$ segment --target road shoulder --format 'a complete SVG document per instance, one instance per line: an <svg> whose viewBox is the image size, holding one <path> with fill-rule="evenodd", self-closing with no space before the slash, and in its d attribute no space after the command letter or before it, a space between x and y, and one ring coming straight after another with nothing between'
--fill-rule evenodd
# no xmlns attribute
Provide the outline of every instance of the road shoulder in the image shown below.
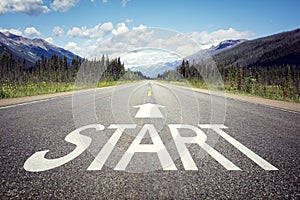
<svg viewBox="0 0 300 200"><path fill-rule="evenodd" d="M292 102L288 102L276 100L268 99L257 97L242 95L229 93L225 93L216 91L212 91L204 89L194 88L189 87L185 86L181 86L172 84L165 83L163 84L175 86L181 88L187 89L198 92L206 94L214 95L219 96L223 96L227 98L233 99L241 101L248 102L260 105L265 106L271 107L288 111L295 112L300 114L300 103ZM72 95L75 92L85 92L91 90L95 90L93 89L89 89L85 90L81 90L68 92L49 94L34 96L21 97L17 98L3 99L0 100L0 107L2 107L20 104L26 103L43 100L47 99L58 98ZM160 84L162 83L158 82L156 82ZM106 88L110 88L108 87L103 87ZM113 87L115 86L111 86L109 87ZM98 88L96 89L100 89L102 88Z"/></svg>
<svg viewBox="0 0 300 200"><path fill-rule="evenodd" d="M207 94L213 95L226 97L227 98L256 104L264 106L271 107L275 108L292 112L295 112L300 114L300 103L292 102L279 101L279 100L266 99L264 98L251 96L236 94L229 93L217 91L211 91L206 89L192 88L191 87L168 84L174 86L202 93Z"/></svg>

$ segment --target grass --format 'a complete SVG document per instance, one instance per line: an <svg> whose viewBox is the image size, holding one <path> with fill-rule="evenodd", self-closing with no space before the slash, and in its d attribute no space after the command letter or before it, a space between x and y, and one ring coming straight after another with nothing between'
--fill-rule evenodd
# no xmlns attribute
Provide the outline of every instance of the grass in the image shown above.
<svg viewBox="0 0 300 200"><path fill-rule="evenodd" d="M94 88L93 86L86 86L74 87L74 83L54 82L43 82L33 83L22 85L14 85L10 83L6 82L0 86L0 99L8 98L12 98L29 96L33 96L45 94L50 94L54 93L67 92L75 90ZM119 81L107 81L99 82L97 86L97 88L112 86L134 82L137 82L135 81L121 80Z"/></svg>
<svg viewBox="0 0 300 200"><path fill-rule="evenodd" d="M276 100L291 102L295 102L300 103L300 97L296 98L292 98L284 95L282 89L278 86L267 86L266 85L265 90L260 86L256 88L251 88L250 92L240 91L231 87L229 84L224 84L224 88L215 86L213 85L209 85L209 88L222 90L223 88L228 93L257 97ZM191 81L184 80L180 81L168 81L160 80L160 81L171 84L176 85L190 87L204 89L208 89L208 87L205 83L191 80Z"/></svg>
<svg viewBox="0 0 300 200"><path fill-rule="evenodd" d="M94 88L94 86L88 86L74 87L73 83L48 82L44 82L34 83L22 85L14 85L10 83L6 82L0 86L0 99L21 97L28 96L33 96L45 94L50 94L54 93L67 92L75 90L79 90L83 89ZM268 86L264 89L260 86L256 88L251 88L250 92L240 91L233 88L229 85L224 86L226 92L235 94L251 96L260 97L270 99L292 102L300 102L300 98L292 98L285 96L279 86ZM208 89L207 85L203 82L182 80L183 81L161 81L171 84L195 88ZM98 88L111 86L115 86L121 84L131 83L137 81L123 80L117 81L105 81L99 82L97 86ZM209 88L221 89L223 88L210 85Z"/></svg>
<svg viewBox="0 0 300 200"><path fill-rule="evenodd" d="M22 85L14 85L10 83L5 83L1 85L0 92L0 98L11 98L29 96L33 96L37 95L54 93L72 91L73 89L73 85L69 83L65 83L45 82L42 82L38 83L33 83Z"/></svg>

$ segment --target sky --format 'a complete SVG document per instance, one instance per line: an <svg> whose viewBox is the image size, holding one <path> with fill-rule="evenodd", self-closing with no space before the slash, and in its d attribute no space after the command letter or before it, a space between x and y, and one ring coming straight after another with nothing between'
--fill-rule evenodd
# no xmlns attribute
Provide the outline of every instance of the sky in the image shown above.
<svg viewBox="0 0 300 200"><path fill-rule="evenodd" d="M0 31L6 31L29 38L42 38L55 45L64 48L88 59L99 58L104 54L114 57L122 55L128 66L138 65L134 57L139 56L139 63L143 60L146 65L152 62L158 62L182 57L193 54L201 49L205 49L217 44L222 41L229 39L253 39L281 32L300 28L300 0L294 0L198 0L0 0Z"/></svg>

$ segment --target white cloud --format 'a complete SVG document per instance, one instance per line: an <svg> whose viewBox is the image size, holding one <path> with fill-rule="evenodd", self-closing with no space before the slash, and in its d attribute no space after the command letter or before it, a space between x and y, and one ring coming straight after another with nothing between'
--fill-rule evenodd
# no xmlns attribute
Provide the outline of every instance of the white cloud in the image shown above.
<svg viewBox="0 0 300 200"><path fill-rule="evenodd" d="M82 28L77 27L73 27L72 29L67 32L67 36L71 38L77 37L86 38L101 38L108 33L113 30L113 24L110 22L105 22L107 23L100 24L95 26L91 28L90 29L85 26L81 27Z"/></svg>
<svg viewBox="0 0 300 200"><path fill-rule="evenodd" d="M134 21L131 19L127 19L124 21L128 24L132 23Z"/></svg>
<svg viewBox="0 0 300 200"><path fill-rule="evenodd" d="M112 32L113 35L117 35L128 32L129 29L128 28L125 23L120 23L117 25L117 29L113 29Z"/></svg>
<svg viewBox="0 0 300 200"><path fill-rule="evenodd" d="M53 35L55 35L57 37L62 37L64 33L64 29L58 26L55 26L52 30Z"/></svg>
<svg viewBox="0 0 300 200"><path fill-rule="evenodd" d="M121 0L121 3L123 7L126 7L127 3L131 0Z"/></svg>
<svg viewBox="0 0 300 200"><path fill-rule="evenodd" d="M30 15L39 15L44 13L48 13L50 10L44 3L43 5L43 0L1 0L0 3L0 15L9 12L19 12L24 13Z"/></svg>
<svg viewBox="0 0 300 200"><path fill-rule="evenodd" d="M73 42L68 42L66 46L63 48L70 51L78 55L83 56L83 49L76 44L76 43L72 41Z"/></svg>
<svg viewBox="0 0 300 200"><path fill-rule="evenodd" d="M78 28L78 33L74 35L77 29L73 29L67 34L70 36L85 37L89 39L81 44L72 43L68 44L68 48L76 53L89 59L100 58L102 54L107 55L111 58L121 57L125 62L126 67L135 65L146 66L156 63L176 60L176 59L189 56L199 51L199 50L208 48L224 40L231 39L246 39L254 34L248 31L239 31L232 28L226 29L222 29L212 32L196 32L187 35L165 29L153 28L149 28L142 24L136 27L129 29L125 23L119 23L116 28L111 31L112 37L105 40L101 37L87 37L87 33L89 33L96 27L89 29L85 27ZM152 50L145 53L144 49ZM109 31L112 26L109 26Z"/></svg>
<svg viewBox="0 0 300 200"><path fill-rule="evenodd" d="M0 26L0 32L4 33L9 32L15 35L22 36L22 31L21 31L17 29L2 29Z"/></svg>
<svg viewBox="0 0 300 200"><path fill-rule="evenodd" d="M53 38L51 37L47 38L44 40L47 41L49 43L53 44L54 42Z"/></svg>
<svg viewBox="0 0 300 200"><path fill-rule="evenodd" d="M141 24L137 27L133 27L132 30L137 31L146 31L147 30L147 26L146 26L142 24Z"/></svg>
<svg viewBox="0 0 300 200"><path fill-rule="evenodd" d="M210 33L205 31L203 32L195 32L191 34L190 33L190 37L200 44L202 47L207 48L211 47L212 45L216 45L222 41L230 39L244 39L254 35L252 32L246 31L240 31L234 29L234 28L231 28L227 29L221 29Z"/></svg>
<svg viewBox="0 0 300 200"><path fill-rule="evenodd" d="M27 37L35 36L39 36L42 34L34 27L27 27L24 31L24 32Z"/></svg>
<svg viewBox="0 0 300 200"><path fill-rule="evenodd" d="M179 56L171 53L164 50L156 49L143 49L131 52L130 52L122 56L121 58L125 65L126 69L129 68L139 66L146 68L152 66L157 63L162 62L167 62L176 60L180 60L183 59Z"/></svg>
<svg viewBox="0 0 300 200"><path fill-rule="evenodd" d="M54 0L52 4L51 3L51 8L55 11L59 11L64 12L68 11L71 7L74 7L79 0Z"/></svg>
<svg viewBox="0 0 300 200"><path fill-rule="evenodd" d="M113 24L110 22L105 22L107 23L103 23L100 27L100 29L106 32L108 32L112 30L113 28Z"/></svg>
<svg viewBox="0 0 300 200"><path fill-rule="evenodd" d="M81 48L86 50L85 53L87 58L92 58L101 56L103 54L108 55L111 59L122 55L127 52L141 48L148 48L165 49L168 51L175 52L181 55L189 55L189 53L194 53L200 49L197 45L195 50L195 43L191 44L191 40L187 37L181 37L176 34L173 31L171 35L168 30L164 30L148 28L144 25L139 25L138 27L134 27L130 30L124 23L119 23L117 29L112 30L113 37L104 41L100 40L93 44L93 48L89 45L82 45ZM189 48L182 49L182 52L177 52L179 47L183 45L185 45ZM189 50L190 46L192 46L193 51ZM160 60L157 61L160 62Z"/></svg>
<svg viewBox="0 0 300 200"><path fill-rule="evenodd" d="M109 1L107 0L102 0L102 3L107 3Z"/></svg>

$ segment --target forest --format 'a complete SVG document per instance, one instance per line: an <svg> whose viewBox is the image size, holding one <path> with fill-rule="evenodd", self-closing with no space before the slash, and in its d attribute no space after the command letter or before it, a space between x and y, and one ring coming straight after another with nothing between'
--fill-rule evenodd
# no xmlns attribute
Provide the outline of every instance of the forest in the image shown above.
<svg viewBox="0 0 300 200"><path fill-rule="evenodd" d="M74 89L80 89L90 87L92 85L85 85L80 88L74 88L74 83L77 78L77 74L81 67L86 77L86 79L90 81L89 75L97 70L102 73L102 74L97 83L99 87L118 84L116 81L125 81L140 80L146 78L140 72L125 71L124 64L122 64L120 58L118 58L111 60L103 55L100 60L92 60L82 59L78 57L73 58L71 62L68 62L66 57L60 57L54 54L48 59L44 56L35 63L33 67L28 67L25 59L21 60L17 60L13 58L13 55L9 54L4 51L0 56L0 98L8 98L43 94L59 92L71 91Z"/></svg>
<svg viewBox="0 0 300 200"><path fill-rule="evenodd" d="M0 56L0 98L9 98L59 92L69 91L91 87L100 87L118 84L117 81L129 81L147 79L141 72L126 71L123 64L119 58L111 60L103 55L100 60L89 60L76 57L69 63L66 57L60 57L54 54L48 59L44 56L35 63L33 67L28 67L25 59L23 60L15 60L11 54L4 52ZM295 65L252 66L242 67L235 65L226 66L221 64L217 65L217 69L213 69L205 64L190 64L188 60L183 60L181 65L175 70L171 71L167 71L158 75L157 79L175 82L186 80L191 86L203 88L214 87L220 87L220 83L215 83L213 78L218 74L220 75L226 91L236 93L252 95L267 98L290 101L300 102L300 67ZM78 88L74 88L75 81L80 79L81 84ZM81 73L81 77L77 75Z"/></svg>
<svg viewBox="0 0 300 200"><path fill-rule="evenodd" d="M175 71L167 71L162 74L158 75L158 79L170 81L179 81L183 79L187 80L190 85L202 88L207 88L208 84L214 84L212 78L217 76L219 73L223 81L225 90L229 92L245 94L280 100L300 102L300 67L295 65L283 65L277 66L275 65L267 67L263 66L251 66L243 67L231 65L229 66L217 65L218 73L214 70L208 68L208 66L204 64L189 64L188 60L183 60L181 65ZM219 87L216 84L215 87Z"/></svg>

